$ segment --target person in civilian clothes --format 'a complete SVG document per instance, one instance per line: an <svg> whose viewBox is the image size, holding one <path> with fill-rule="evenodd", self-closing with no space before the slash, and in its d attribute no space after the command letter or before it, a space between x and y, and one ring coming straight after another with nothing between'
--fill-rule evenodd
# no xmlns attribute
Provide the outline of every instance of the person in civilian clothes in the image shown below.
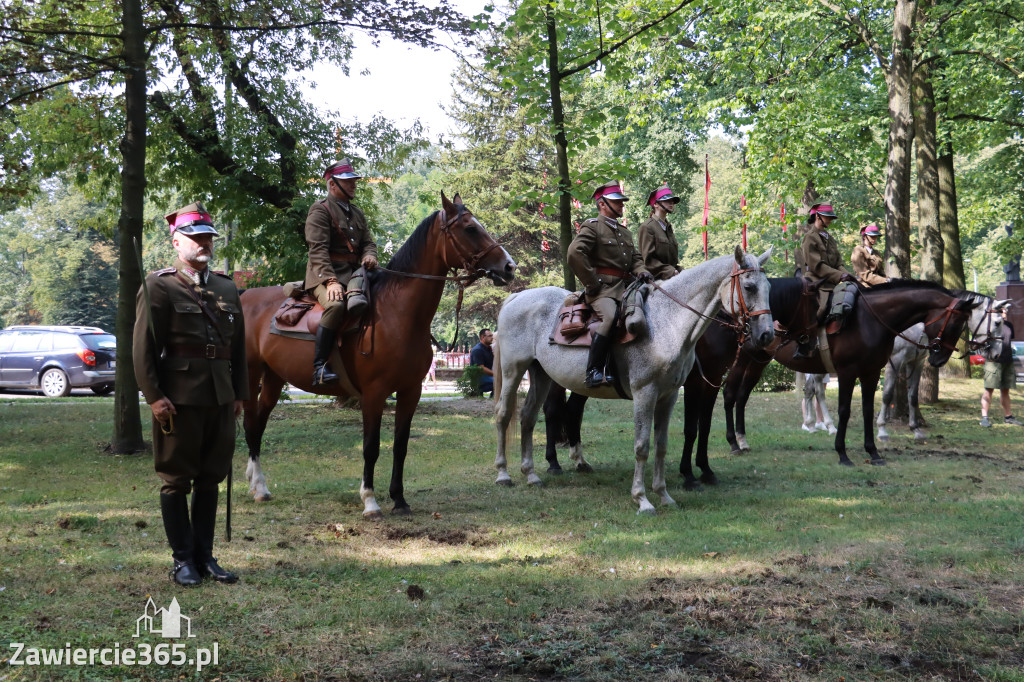
<svg viewBox="0 0 1024 682"><path fill-rule="evenodd" d="M377 248L368 229L363 212L351 202L355 195L356 180L362 177L355 172L350 160L346 158L339 162L332 162L324 172L329 197L311 205L306 221L304 233L308 249L308 261L303 287L310 292L325 309L316 333L313 386L331 383L338 380L338 375L331 371L327 362L346 314L353 317L361 316L366 310L367 302L363 289L365 271L377 268Z"/></svg>
<svg viewBox="0 0 1024 682"><path fill-rule="evenodd" d="M173 558L171 580L182 586L197 585L205 576L222 583L235 583L238 576L222 568L212 554L219 483L228 476L235 444L235 420L249 395L244 324L238 291L231 277L210 271L209 264L213 257L213 237L218 236L208 212L198 201L167 215L173 247L178 256L172 267L150 273L138 294L133 343L134 366L137 382L152 412L153 446L156 472L163 482L160 492L161 515ZM188 495L192 495L190 520Z"/></svg>
<svg viewBox="0 0 1024 682"><path fill-rule="evenodd" d="M1004 416L1003 424L1023 426L1024 424L1012 415L1010 395L1010 390L1016 386L1016 373L1013 356L1012 341L1014 337L1014 329L1008 318L1009 309L1011 304L1007 303L1000 310L1002 317L1002 350L998 357L986 359L984 366L984 389L981 398L981 417L980 424L984 427L991 427L991 422L988 415L993 394L996 389L1000 389L1000 401Z"/></svg>
<svg viewBox="0 0 1024 682"><path fill-rule="evenodd" d="M584 221L568 249L567 256L569 265L584 287L585 300L602 319L592 340L587 363L585 385L591 388L611 384L614 379L605 370L611 343L610 335L627 283L637 277L648 282L653 281L651 274L646 268L641 254L634 246L631 232L617 221L623 214L623 204L629 199L624 196L618 181L609 181L595 190L593 197L597 204L599 216Z"/></svg>

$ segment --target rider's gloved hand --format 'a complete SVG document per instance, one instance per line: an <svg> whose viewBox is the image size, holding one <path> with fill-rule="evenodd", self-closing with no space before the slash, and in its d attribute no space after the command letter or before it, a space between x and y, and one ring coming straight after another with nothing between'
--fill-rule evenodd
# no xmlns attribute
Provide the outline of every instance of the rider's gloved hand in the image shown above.
<svg viewBox="0 0 1024 682"><path fill-rule="evenodd" d="M643 283L649 284L654 281L653 275L649 272L645 271L638 275L638 279Z"/></svg>
<svg viewBox="0 0 1024 682"><path fill-rule="evenodd" d="M840 282L856 282L856 277L848 273L844 273L840 278Z"/></svg>

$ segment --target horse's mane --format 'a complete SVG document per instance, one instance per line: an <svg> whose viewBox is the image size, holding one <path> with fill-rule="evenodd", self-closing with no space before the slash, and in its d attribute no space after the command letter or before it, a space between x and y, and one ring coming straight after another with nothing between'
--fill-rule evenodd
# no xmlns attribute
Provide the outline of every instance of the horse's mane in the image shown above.
<svg viewBox="0 0 1024 682"><path fill-rule="evenodd" d="M955 294L940 284L927 280L904 279L896 278L885 283L874 285L869 288L865 287L860 288L861 293L871 293L912 288L925 289L934 289L945 293L951 296L957 296Z"/></svg>
<svg viewBox="0 0 1024 682"><path fill-rule="evenodd" d="M389 261L385 266L389 270L400 272L413 272L415 267L420 261L427 243L427 237L431 226L439 211L435 211L422 220L410 236ZM388 283L398 279L394 274L377 270L369 274L371 297L376 298Z"/></svg>
<svg viewBox="0 0 1024 682"><path fill-rule="evenodd" d="M769 278L770 287L769 296L769 304L772 311L795 311L800 302L803 291L803 279L796 277L787 278Z"/></svg>

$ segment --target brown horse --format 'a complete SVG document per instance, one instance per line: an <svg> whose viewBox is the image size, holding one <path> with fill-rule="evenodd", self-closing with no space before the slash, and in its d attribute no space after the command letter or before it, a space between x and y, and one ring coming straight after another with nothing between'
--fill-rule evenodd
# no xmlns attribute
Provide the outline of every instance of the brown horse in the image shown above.
<svg viewBox="0 0 1024 682"><path fill-rule="evenodd" d="M379 518L382 514L375 498L373 476L379 454L382 415L387 397L396 394L393 470L389 491L396 514L411 513L403 492L403 473L412 419L421 394L421 381L431 363L430 326L450 273L464 268L469 274L456 279L465 283L486 275L497 285L511 282L516 265L507 252L494 240L456 194L451 202L442 194L442 210L427 216L383 270L369 273L371 308L359 329L343 336L340 353L344 369L360 396L363 422L363 474L360 491L366 518ZM241 298L247 331L247 355L251 387L256 391L245 406L244 427L249 453L247 472L251 492L261 501L270 497L259 461L262 435L285 382L304 390L333 396L347 396L340 383L312 388L313 342L270 333L271 320L285 298L282 286L248 289Z"/></svg>
<svg viewBox="0 0 1024 682"><path fill-rule="evenodd" d="M861 289L859 298L842 331L827 338L831 367L826 366L820 352L809 358L794 359L794 346L781 346L773 355L745 345L724 384L727 437L735 452L750 448L746 445L743 411L748 398L768 363L774 359L790 369L807 373L835 373L839 383L839 422L834 444L841 465L853 466L846 452L845 437L851 414L853 389L859 379L861 385L865 451L870 455L872 465L885 465L885 460L878 453L873 436L874 396L881 371L891 354L895 338L911 326L923 321L928 337L932 340L928 350L930 365L937 367L943 365L949 358L970 317L983 301L969 292L952 292L934 283L914 280L894 280L889 283ZM737 412L736 425L733 429L733 406Z"/></svg>

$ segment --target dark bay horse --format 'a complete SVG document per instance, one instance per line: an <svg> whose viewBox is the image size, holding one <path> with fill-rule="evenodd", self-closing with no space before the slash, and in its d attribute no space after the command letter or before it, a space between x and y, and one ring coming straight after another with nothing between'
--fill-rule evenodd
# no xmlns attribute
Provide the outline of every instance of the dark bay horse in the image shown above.
<svg viewBox="0 0 1024 682"><path fill-rule="evenodd" d="M451 202L442 194L442 209L425 218L382 271L370 273L371 310L358 331L344 335L340 353L346 374L360 395L363 424L363 474L360 489L364 518L378 518L382 515L374 494L374 469L379 455L382 415L388 395L396 394L393 464L389 493L397 514L411 513L403 492L403 473L412 419L421 394L421 381L431 363L430 327L450 272L464 269L470 274L459 279L464 283L486 275L497 285L510 283L516 266L505 250L494 240L456 194ZM247 331L247 355L252 396L245 406L244 426L249 452L247 476L256 499L270 499L260 461L261 441L270 415L286 382L300 389L326 395L346 396L339 383L314 388L311 384L314 343L270 333L270 321L285 298L282 287L248 289L241 298Z"/></svg>
<svg viewBox="0 0 1024 682"><path fill-rule="evenodd" d="M736 359L740 340L732 318L722 310L697 342L695 363L684 383L684 444L680 467L685 489L692 490L700 487L701 483L715 484L717 479L708 462L708 442L714 406L724 377ZM775 339L766 349L771 352L784 345L796 346L797 339L806 336L813 338L816 333L817 288L801 278L770 278L769 308L773 317L779 323ZM573 392L566 400L564 388L554 385L544 406L547 431L547 447L545 455L552 473L562 472L557 457L556 442L567 442L578 471L588 472L593 470L582 456L580 426L587 397ZM696 442L696 464L703 472L699 480L694 476L691 460Z"/></svg>
<svg viewBox="0 0 1024 682"><path fill-rule="evenodd" d="M851 412L852 394L857 380L861 382L864 444L873 464L884 465L885 461L878 453L873 436L874 396L881 371L891 354L894 341L898 334L920 322L924 322L926 335L932 340L928 350L929 362L937 368L947 361L974 310L984 302L968 292L954 293L932 282L913 280L894 280L889 283L861 289L856 305L840 333L827 337L832 368L825 367L821 351L809 358L793 359L794 347L781 347L772 355L745 345L725 382L724 398L726 411L727 437L735 452L746 448L744 414L745 404L766 366L773 358L788 368L807 373L835 373L839 381L839 422L834 444L841 465L853 466L846 452L845 439ZM732 417L733 405L737 414L735 430Z"/></svg>

